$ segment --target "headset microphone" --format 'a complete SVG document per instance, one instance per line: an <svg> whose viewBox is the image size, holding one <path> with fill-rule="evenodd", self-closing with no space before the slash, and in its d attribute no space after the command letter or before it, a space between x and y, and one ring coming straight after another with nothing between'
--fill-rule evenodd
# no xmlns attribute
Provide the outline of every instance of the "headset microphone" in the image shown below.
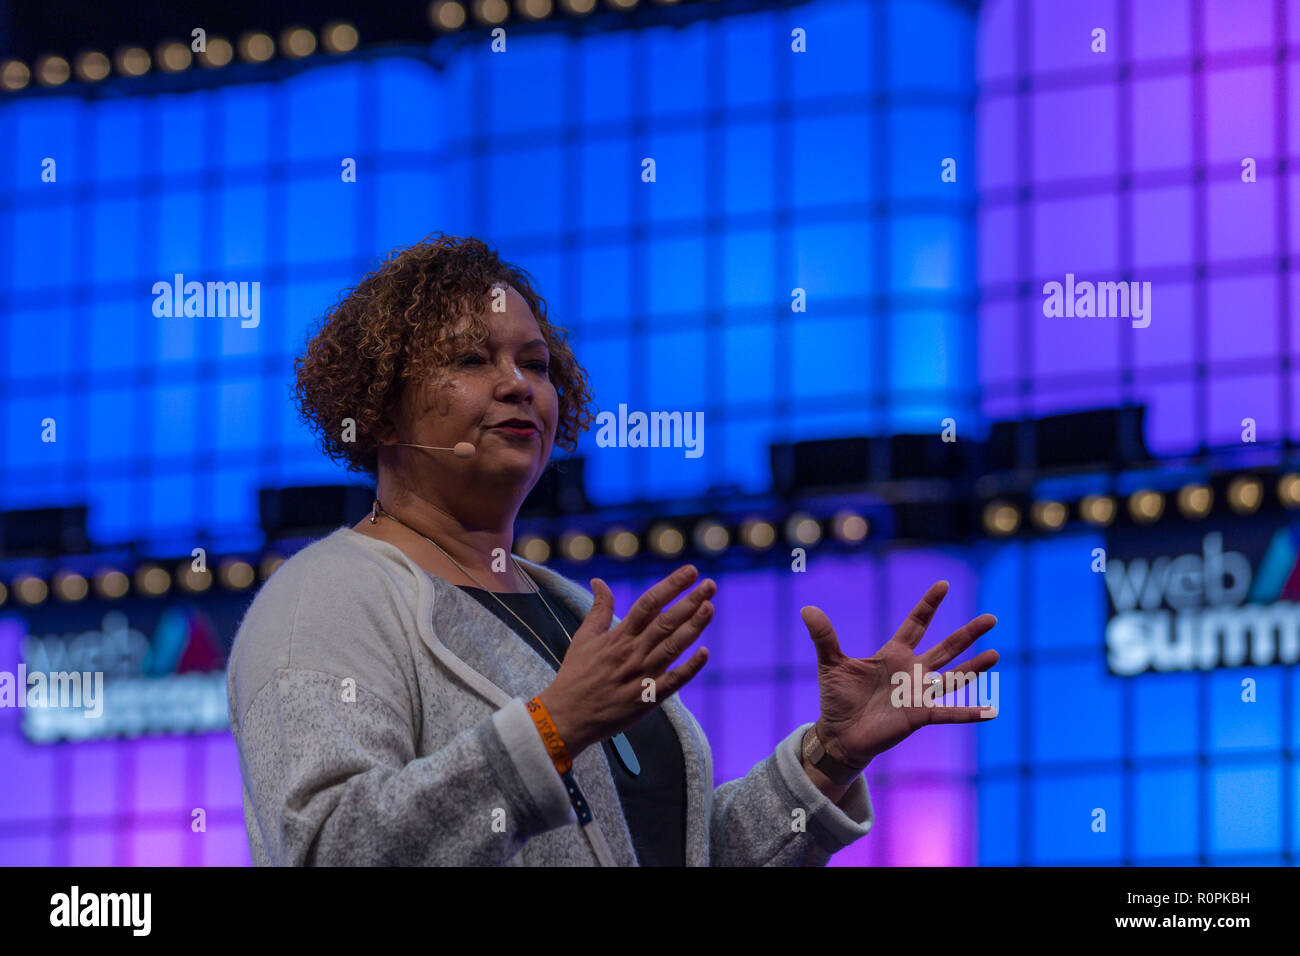
<svg viewBox="0 0 1300 956"><path fill-rule="evenodd" d="M474 457L476 453L476 446L466 441L462 441L451 447L430 446L412 443L400 442L392 443L398 445L405 445L411 447L427 448L433 450L445 450L452 451L455 456L462 459L469 459Z"/></svg>

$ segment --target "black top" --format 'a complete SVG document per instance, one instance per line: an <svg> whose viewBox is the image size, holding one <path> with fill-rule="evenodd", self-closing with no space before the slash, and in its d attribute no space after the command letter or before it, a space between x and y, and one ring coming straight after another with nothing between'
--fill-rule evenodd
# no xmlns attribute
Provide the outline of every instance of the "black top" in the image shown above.
<svg viewBox="0 0 1300 956"><path fill-rule="evenodd" d="M640 765L640 775L633 776L624 767L609 739L601 743L622 807L640 866L685 866L685 815L686 805L684 760L680 742L671 723L660 707L656 707L625 733ZM523 626L484 589L461 585L461 590L478 600L504 622L557 671L568 646L568 634L576 632L582 621L548 589L544 606L539 595L528 593L495 593L503 601L545 640L555 658ZM551 611L560 618L567 633L561 631Z"/></svg>

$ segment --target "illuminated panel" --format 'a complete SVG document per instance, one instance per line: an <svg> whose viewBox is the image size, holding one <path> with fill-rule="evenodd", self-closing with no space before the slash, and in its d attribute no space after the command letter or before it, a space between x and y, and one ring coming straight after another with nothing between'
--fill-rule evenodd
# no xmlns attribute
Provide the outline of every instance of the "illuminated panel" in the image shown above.
<svg viewBox="0 0 1300 956"><path fill-rule="evenodd" d="M536 34L492 66L466 55L438 70L402 57L331 63L276 82L101 99L17 96L0 104L0 201L13 223L0 240L0 508L85 502L96 542L140 539L161 552L188 554L202 528L213 552L258 547L257 488L350 479L320 454L287 397L292 366L316 319L387 252L437 231L483 236L534 275L592 377L599 408L704 413L704 450L600 448L591 432L581 442L594 502L695 493L716 484L768 487L767 443L814 436L936 429L941 418L977 416L971 307L973 287L972 12L944 0L869 5L828 0L797 8L812 52L789 56L791 12L762 12L683 27L566 38ZM22 738L14 714L0 713L5 766L19 767L25 785L0 799L0 861L39 863L195 863L246 860L236 765L228 737L38 747ZM707 689L721 766L736 770L760 742L735 715L778 685L784 700L763 731L768 749L792 720L814 719L811 687L778 676L775 654L808 663L774 634L736 655L758 670ZM252 315L163 315L178 283L243 283ZM852 851L879 861L969 860L953 815L923 845L868 839ZM963 806L961 774L902 796L916 781L881 766L882 819L912 798L940 810ZM786 593L782 626L797 628L802 596ZM207 805L208 833L196 840L188 816ZM44 158L57 158L55 182L39 181ZM642 158L656 159L656 182L641 182ZM5 659L17 665L16 631L8 627ZM343 159L357 159L357 182L341 180ZM41 441L46 418L55 422L57 441ZM179 790L165 782L180 768L187 780Z"/></svg>
<svg viewBox="0 0 1300 956"><path fill-rule="evenodd" d="M1296 338L1296 288L1285 261L1296 244L1296 218L1287 209L1298 179L1278 167L1294 129L1285 121L1300 93L1296 63L1276 59L1275 50L1288 42L1276 13L1287 5L1235 3L1230 0L1050 4L994 0L982 5L978 32L979 368L984 410L991 419L1044 414L1131 402L1148 404L1147 441L1153 451L1166 454L1243 441L1243 419L1252 419L1258 443L1300 434L1294 408L1298 373L1286 371ZM1086 285L1127 282L1123 292L1144 291L1141 317L1118 288L1106 291L1106 316L1049 315L1052 283L1075 283L1075 304L1086 308ZM1294 43L1297 11L1292 3L1286 27ZM1093 312L1102 311L1099 287Z"/></svg>

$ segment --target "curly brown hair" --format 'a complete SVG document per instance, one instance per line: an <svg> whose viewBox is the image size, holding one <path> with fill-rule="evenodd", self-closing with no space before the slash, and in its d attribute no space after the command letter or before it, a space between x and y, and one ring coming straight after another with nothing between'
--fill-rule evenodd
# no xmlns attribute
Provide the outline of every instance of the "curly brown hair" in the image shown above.
<svg viewBox="0 0 1300 956"><path fill-rule="evenodd" d="M579 434L590 427L592 395L587 375L568 346L566 330L548 322L546 301L535 291L528 271L501 260L495 250L474 237L457 238L437 231L411 247L394 251L382 265L345 293L317 324L302 356L296 358L293 394L304 423L317 435L319 447L328 457L375 479L378 471L377 433L390 421L407 381L427 376L435 368L448 364L466 340L481 346L490 334L482 313L484 298L496 283L510 284L527 302L550 349L550 378L557 390L559 405L555 444L574 452ZM343 419L355 420L355 441L343 441ZM469 320L464 339L452 335L460 319Z"/></svg>

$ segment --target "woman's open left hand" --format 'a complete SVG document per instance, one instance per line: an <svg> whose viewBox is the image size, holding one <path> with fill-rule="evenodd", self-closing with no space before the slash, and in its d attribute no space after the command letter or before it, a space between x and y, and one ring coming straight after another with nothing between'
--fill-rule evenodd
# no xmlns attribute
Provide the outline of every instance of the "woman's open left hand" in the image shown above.
<svg viewBox="0 0 1300 956"><path fill-rule="evenodd" d="M978 721L987 708L976 706L915 706L912 693L904 695L902 706L896 706L891 698L895 695L894 674L907 675L906 689L915 678L915 666L919 663L922 679L930 680L934 671L944 679L943 689L950 687L949 674L978 675L994 665L1000 657L994 649L986 650L953 671L940 671L997 623L991 614L981 614L920 656L914 652L948 590L948 582L940 581L931 586L890 640L871 658L851 658L842 652L834 627L822 609L808 605L800 613L817 650L821 715L816 727L831 756L853 767L865 767L874 757L897 744L920 727L930 723L962 723Z"/></svg>

